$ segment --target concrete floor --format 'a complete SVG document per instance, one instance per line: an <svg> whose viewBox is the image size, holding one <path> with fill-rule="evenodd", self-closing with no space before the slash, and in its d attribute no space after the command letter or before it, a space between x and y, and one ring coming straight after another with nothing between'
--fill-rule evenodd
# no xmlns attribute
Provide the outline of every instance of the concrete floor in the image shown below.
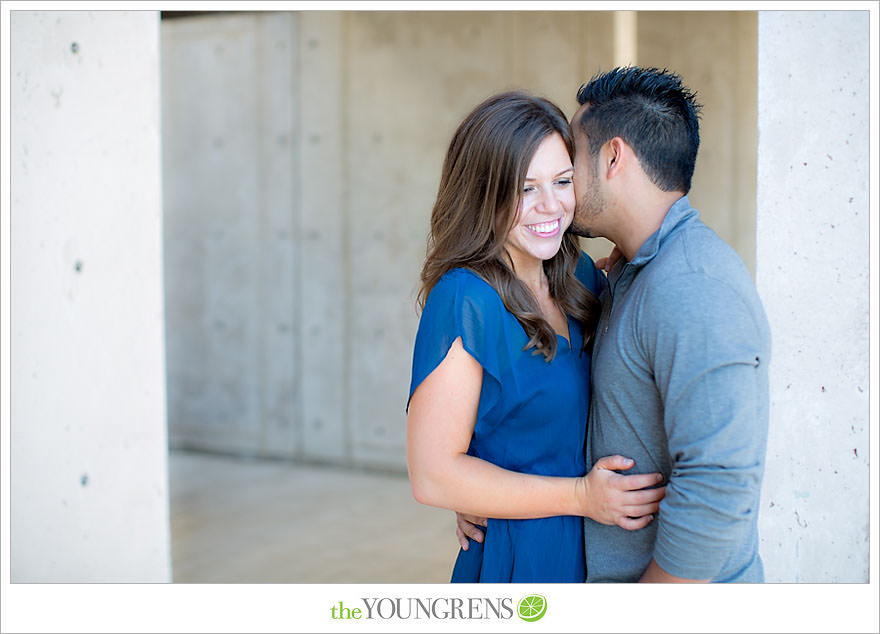
<svg viewBox="0 0 880 634"><path fill-rule="evenodd" d="M196 453L173 451L169 456L173 579L177 583L447 583L458 548L452 512L419 505L412 497L407 476L299 465L287 462L247 460Z"/></svg>

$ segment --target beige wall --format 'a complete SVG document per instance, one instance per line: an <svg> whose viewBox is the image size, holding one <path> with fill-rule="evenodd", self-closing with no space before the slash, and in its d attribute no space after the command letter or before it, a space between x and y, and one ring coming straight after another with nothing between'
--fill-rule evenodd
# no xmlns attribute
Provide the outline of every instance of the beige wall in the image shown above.
<svg viewBox="0 0 880 634"><path fill-rule="evenodd" d="M414 304L431 208L446 147L459 120L486 96L510 88L524 88L552 99L570 116L576 109L576 89L594 73L614 66L614 12L304 12L198 16L163 21L163 91L170 428L174 445L261 455L276 455L403 470L404 464L404 413L417 317ZM752 264L754 213L755 14L711 13L639 13L628 25L636 28L638 63L675 67L706 102L704 139L692 195L708 222ZM584 241L594 256L608 252L602 241Z"/></svg>
<svg viewBox="0 0 880 634"><path fill-rule="evenodd" d="M700 212L702 219L738 251L754 277L757 122L756 112L757 84L757 14L753 12L668 12L638 12L638 64L645 66L667 67L681 74L704 106L701 119L701 144L689 199Z"/></svg>

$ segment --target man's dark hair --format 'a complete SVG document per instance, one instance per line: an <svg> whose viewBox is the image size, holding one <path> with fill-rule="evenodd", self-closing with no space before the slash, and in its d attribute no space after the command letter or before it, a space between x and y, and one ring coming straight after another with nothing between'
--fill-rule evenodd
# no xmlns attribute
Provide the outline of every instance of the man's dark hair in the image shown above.
<svg viewBox="0 0 880 634"><path fill-rule="evenodd" d="M588 138L591 156L596 157L601 147L611 138L619 137L632 147L644 170L653 183L663 191L681 191L686 194L690 189L699 143L699 113L701 106L696 100L694 93L684 86L680 76L665 69L630 67L618 67L608 72L598 74L580 88L577 95L578 103L590 105L580 118L579 125Z"/></svg>

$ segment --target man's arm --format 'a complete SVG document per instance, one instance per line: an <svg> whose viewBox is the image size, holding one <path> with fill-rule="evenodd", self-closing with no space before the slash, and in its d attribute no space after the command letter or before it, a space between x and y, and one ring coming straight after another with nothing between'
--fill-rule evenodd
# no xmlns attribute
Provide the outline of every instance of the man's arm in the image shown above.
<svg viewBox="0 0 880 634"><path fill-rule="evenodd" d="M707 579L697 580L674 576L668 573L659 566L653 558L652 558L648 567L641 577L639 581L643 583L707 583L711 580Z"/></svg>
<svg viewBox="0 0 880 634"><path fill-rule="evenodd" d="M769 359L769 335L761 314L727 283L696 272L664 280L657 292L647 295L642 310L644 327L640 333L640 344L654 372L655 383L661 395L671 468L666 497L661 504L652 564L646 572L646 580L667 576L692 579L715 579L738 553L747 549L759 504L767 431L767 380L766 363Z"/></svg>

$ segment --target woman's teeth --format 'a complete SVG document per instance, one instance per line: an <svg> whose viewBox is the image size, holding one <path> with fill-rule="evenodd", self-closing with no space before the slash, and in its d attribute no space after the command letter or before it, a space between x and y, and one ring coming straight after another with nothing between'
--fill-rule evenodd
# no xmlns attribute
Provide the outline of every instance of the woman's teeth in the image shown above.
<svg viewBox="0 0 880 634"><path fill-rule="evenodd" d="M559 225L559 219L553 221L529 225L526 226L533 231L540 234L545 234L554 232L558 229Z"/></svg>

